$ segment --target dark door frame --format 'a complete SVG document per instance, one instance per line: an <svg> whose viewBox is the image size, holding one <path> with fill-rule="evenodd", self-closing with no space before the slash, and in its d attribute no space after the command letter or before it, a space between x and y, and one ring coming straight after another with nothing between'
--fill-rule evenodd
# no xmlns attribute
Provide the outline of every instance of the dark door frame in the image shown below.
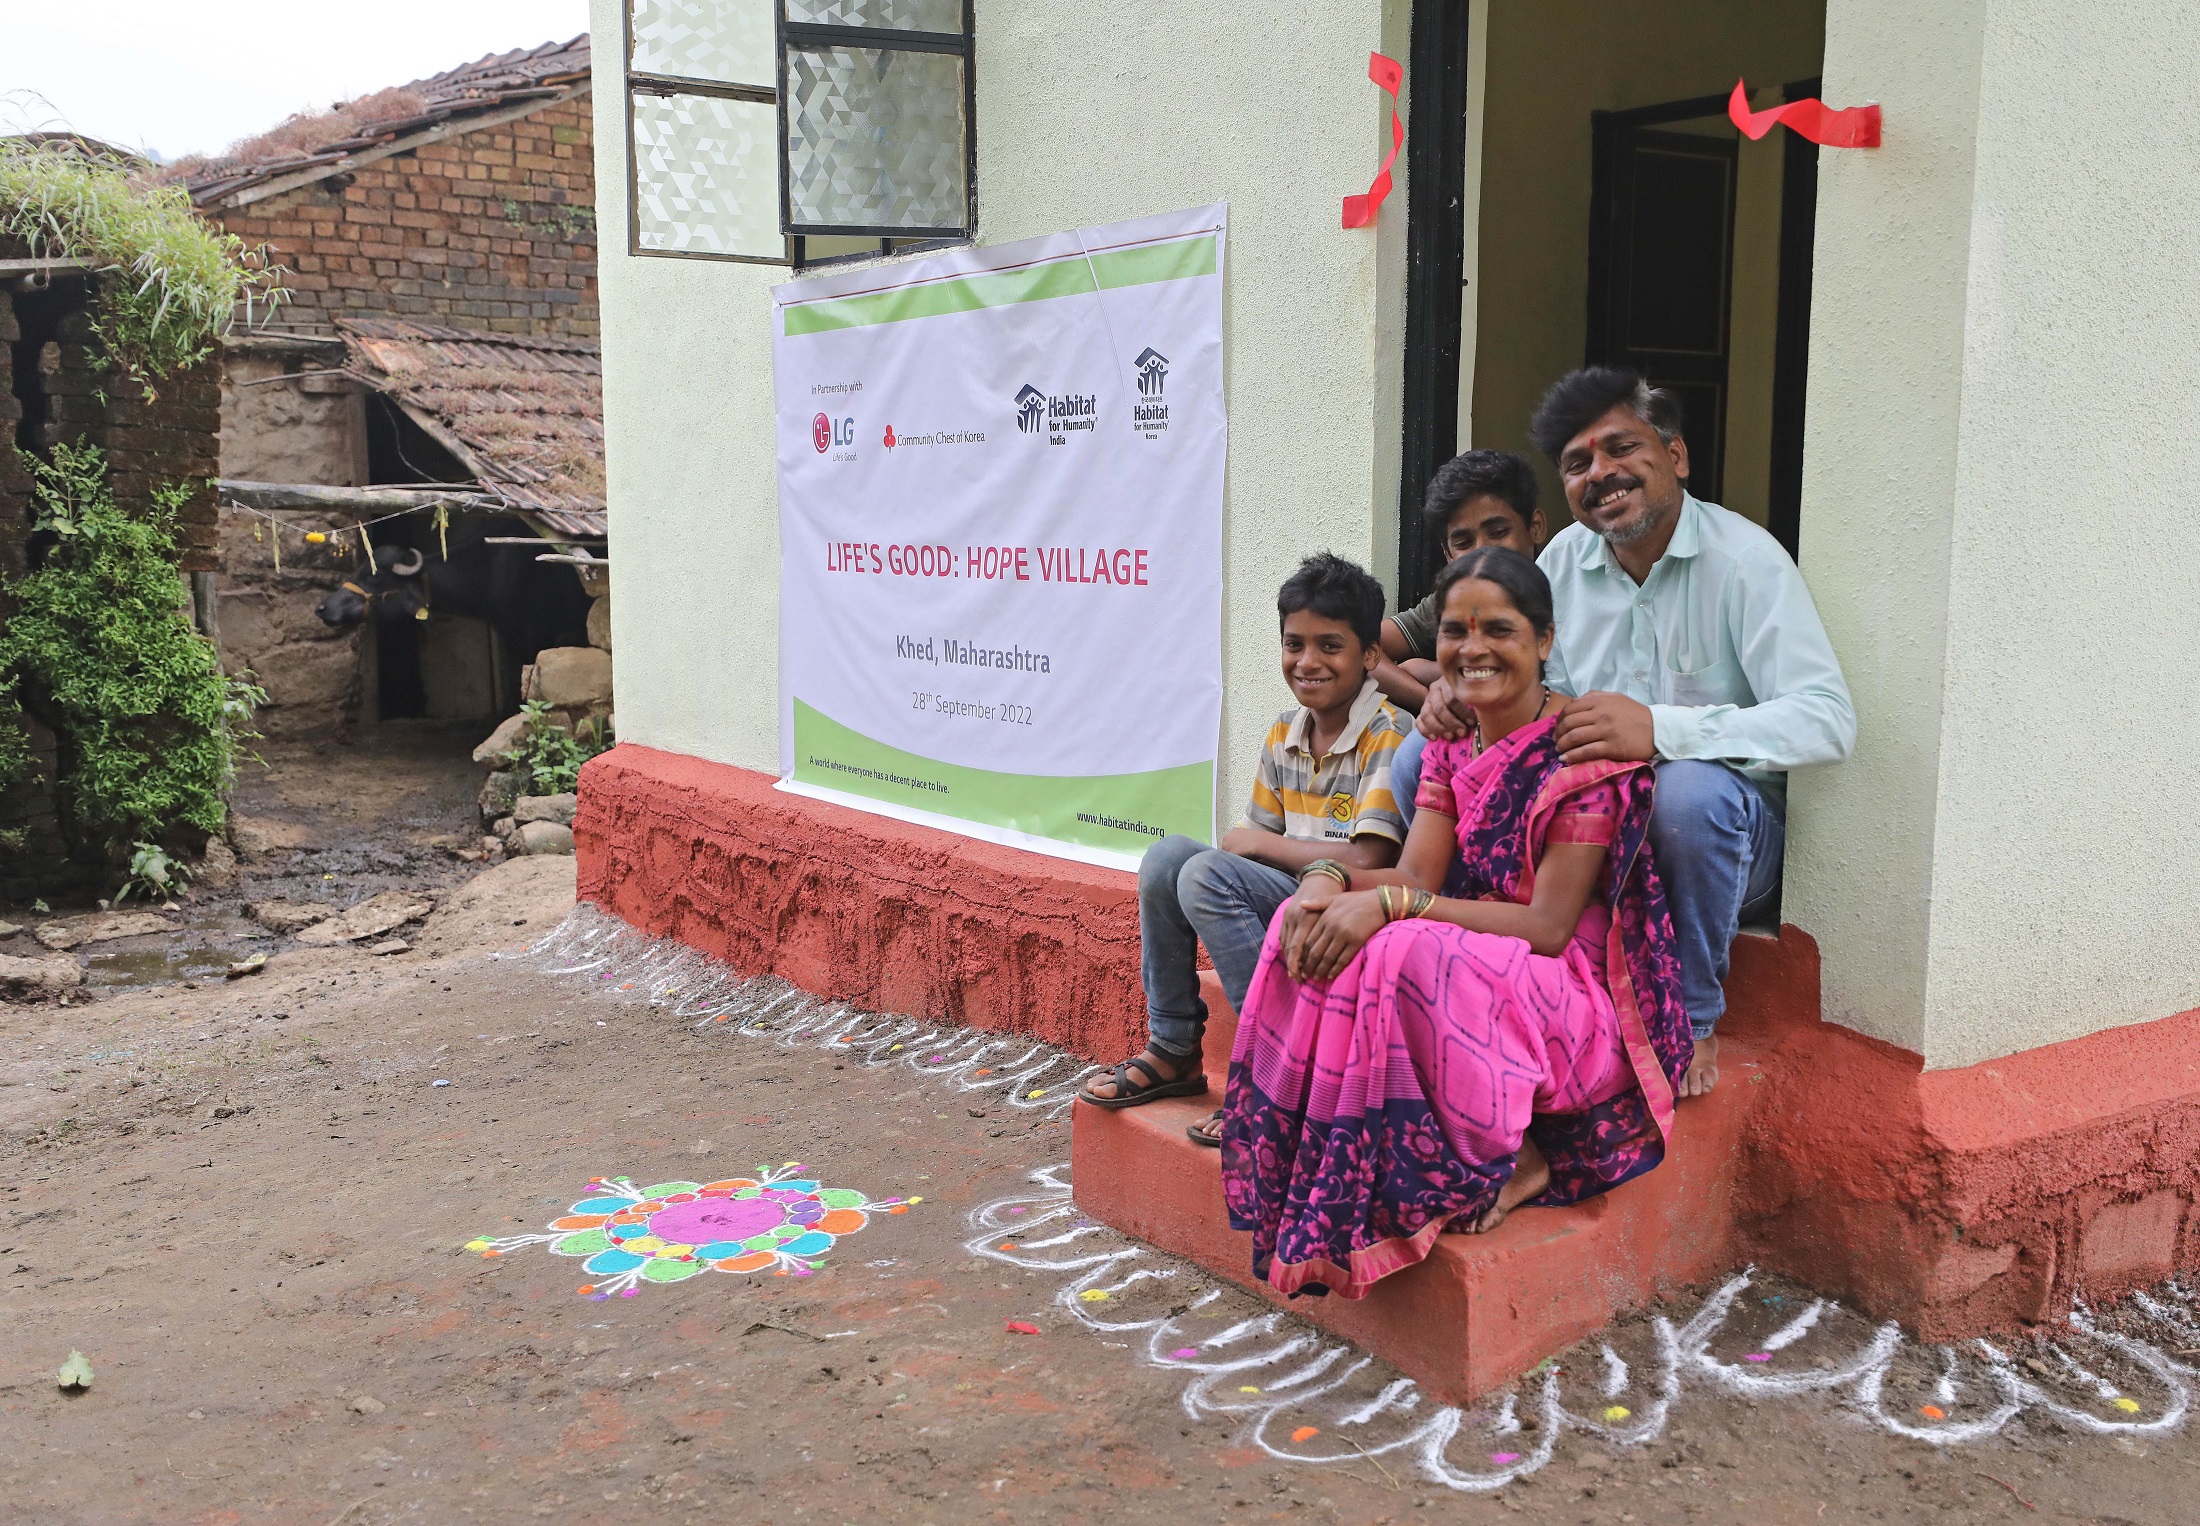
<svg viewBox="0 0 2200 1526"><path fill-rule="evenodd" d="M1781 208L1768 496L1768 529L1793 558L1799 559L1799 521L1803 471L1804 434L1819 147L1791 130L1785 133ZM1821 94L1820 80L1814 78L1788 83L1782 93L1789 102Z"/></svg>
<svg viewBox="0 0 2200 1526"><path fill-rule="evenodd" d="M1468 0L1414 0L1408 72L1407 247L1397 578L1399 608L1411 607L1427 593L1438 569L1435 546L1420 516L1422 496L1433 473L1457 452L1464 274L1464 190L1467 137Z"/></svg>

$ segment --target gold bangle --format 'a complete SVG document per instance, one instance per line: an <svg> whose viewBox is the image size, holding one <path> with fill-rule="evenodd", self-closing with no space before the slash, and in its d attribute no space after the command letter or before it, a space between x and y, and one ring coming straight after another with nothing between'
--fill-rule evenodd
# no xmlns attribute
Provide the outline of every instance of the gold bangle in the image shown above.
<svg viewBox="0 0 2200 1526"><path fill-rule="evenodd" d="M1334 859L1322 858L1307 864L1298 874L1296 883L1303 885L1307 878L1317 874L1332 878L1341 890L1350 890L1350 870Z"/></svg>
<svg viewBox="0 0 2200 1526"><path fill-rule="evenodd" d="M1386 883L1377 887L1378 902L1383 914L1385 923L1395 920L1399 916L1391 893L1394 887Z"/></svg>
<svg viewBox="0 0 2200 1526"><path fill-rule="evenodd" d="M1405 915L1411 918L1421 918L1426 916L1437 898L1434 893L1423 889L1416 889L1413 894L1410 908Z"/></svg>

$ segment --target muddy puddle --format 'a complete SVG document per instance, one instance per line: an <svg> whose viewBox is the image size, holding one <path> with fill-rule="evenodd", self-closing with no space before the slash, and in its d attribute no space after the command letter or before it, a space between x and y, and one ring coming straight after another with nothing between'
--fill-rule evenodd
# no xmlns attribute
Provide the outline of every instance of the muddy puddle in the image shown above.
<svg viewBox="0 0 2200 1526"><path fill-rule="evenodd" d="M80 945L70 951L85 968L87 989L102 994L170 984L224 981L231 964L292 945L246 916L245 906L258 901L307 902L343 908L385 890L410 890L437 898L479 867L456 854L479 843L475 801L485 771L471 762L470 751L489 730L487 723L396 722L372 729L351 742L317 739L264 741L243 765L231 800L239 873L225 884L196 884L169 906L131 902L117 910L157 910L177 925L166 932ZM49 914L0 903L0 920L24 925L24 933L0 940L0 953L47 957L30 934ZM82 904L55 902L51 915L72 916L95 910L88 897Z"/></svg>

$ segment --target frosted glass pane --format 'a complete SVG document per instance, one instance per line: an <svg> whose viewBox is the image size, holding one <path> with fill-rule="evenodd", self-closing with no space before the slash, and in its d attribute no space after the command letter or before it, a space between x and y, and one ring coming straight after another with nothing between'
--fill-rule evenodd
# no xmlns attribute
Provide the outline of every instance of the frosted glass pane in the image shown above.
<svg viewBox="0 0 2200 1526"><path fill-rule="evenodd" d="M776 82L773 0L632 0L632 69L639 72L772 89Z"/></svg>
<svg viewBox="0 0 2200 1526"><path fill-rule="evenodd" d="M681 94L664 97L637 94L631 97L637 244L640 249L784 258L786 245L778 224L776 108L771 104Z"/></svg>
<svg viewBox="0 0 2200 1526"><path fill-rule="evenodd" d="M963 30L963 0L787 0L787 18L790 22L901 29L960 34Z"/></svg>
<svg viewBox="0 0 2200 1526"><path fill-rule="evenodd" d="M968 216L963 61L955 55L860 48L788 48L788 165L791 221L795 227L870 227L916 231L962 230Z"/></svg>

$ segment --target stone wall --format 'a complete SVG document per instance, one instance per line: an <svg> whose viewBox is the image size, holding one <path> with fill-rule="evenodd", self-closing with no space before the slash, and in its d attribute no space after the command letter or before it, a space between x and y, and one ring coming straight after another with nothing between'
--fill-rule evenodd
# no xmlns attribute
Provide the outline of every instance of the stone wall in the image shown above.
<svg viewBox="0 0 2200 1526"><path fill-rule="evenodd" d="M179 515L178 567L184 573L213 571L219 556L212 480L218 471L219 364L211 360L160 380L148 398L145 387L104 366L90 327L97 283L72 276L36 293L10 292L0 297L0 343L14 362L11 386L0 390L0 623L14 613L6 588L30 569L32 515L31 476L17 458L16 447L42 453L62 442L95 444L107 454L114 496L126 511L143 510L156 487L180 481L192 489ZM33 757L31 776L0 795L0 895L22 897L103 875L105 866L71 861L60 827L53 787L57 763L53 733L33 716L27 718Z"/></svg>
<svg viewBox="0 0 2200 1526"><path fill-rule="evenodd" d="M220 636L225 666L231 673L249 670L270 698L255 722L270 737L328 733L357 718L361 691L360 644L370 627L332 628L318 620L315 607L349 573L356 555L347 541L310 545L294 534L285 538L278 569L271 525L250 511L226 506L221 512ZM355 381L326 374L343 366L346 351L341 339L241 333L225 344L221 442L222 473L226 478L355 487L368 481L364 393ZM302 531L350 529L352 518L287 512L276 517Z"/></svg>
<svg viewBox="0 0 2200 1526"><path fill-rule="evenodd" d="M342 316L394 317L459 328L578 337L597 335L597 251L590 109L586 96L363 165L356 170L240 207L208 206L203 214L253 245L265 243L291 272L285 322L311 324Z"/></svg>
<svg viewBox="0 0 2200 1526"><path fill-rule="evenodd" d="M276 567L274 529L246 510L230 507L221 511L220 534L223 571L218 590L221 647L228 672L250 672L269 697L255 717L255 727L270 737L322 734L337 730L357 713L360 700L360 643L369 627L331 628L318 619L315 607L352 572L357 542L336 532L351 530L353 518L292 512L280 516L287 527L331 534L323 545L308 545L297 533L283 537L280 569Z"/></svg>
<svg viewBox="0 0 2200 1526"><path fill-rule="evenodd" d="M185 482L192 490L179 515L179 571L212 572L218 564L214 482L219 470L220 389L217 359L159 380L150 399L142 386L103 366L92 333L89 308L72 311L60 321L58 337L41 345L34 386L45 395L46 420L26 444L38 451L64 441L94 444L106 453L114 497L127 511L146 506L155 487Z"/></svg>

